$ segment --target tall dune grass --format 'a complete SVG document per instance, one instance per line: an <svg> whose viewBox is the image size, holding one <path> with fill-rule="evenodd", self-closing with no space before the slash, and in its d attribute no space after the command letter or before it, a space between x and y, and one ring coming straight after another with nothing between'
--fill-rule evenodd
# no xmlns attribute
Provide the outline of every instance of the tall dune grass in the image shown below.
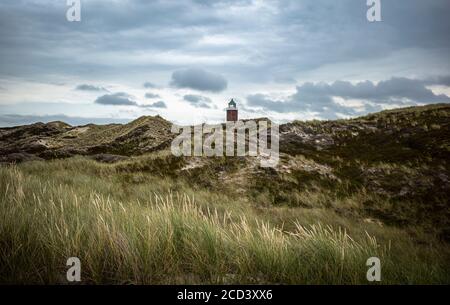
<svg viewBox="0 0 450 305"><path fill-rule="evenodd" d="M441 248L418 250L406 240L397 242L405 247L393 250L390 243L382 244L369 234L355 238L339 226L317 223L304 226L299 220L292 223L293 229L287 230L264 219L248 207L238 207L231 205L227 210L215 194L204 193L199 195L181 186L179 191L165 190L162 185L133 189L135 193L123 194L123 181L115 179L114 167L82 159L64 161L40 162L17 166L0 167L0 283L66 283L66 258L77 256L82 261L82 283L184 284L213 283L354 284L367 284L365 262L369 257L378 256L382 263L382 283L449 283L447 255Z"/></svg>

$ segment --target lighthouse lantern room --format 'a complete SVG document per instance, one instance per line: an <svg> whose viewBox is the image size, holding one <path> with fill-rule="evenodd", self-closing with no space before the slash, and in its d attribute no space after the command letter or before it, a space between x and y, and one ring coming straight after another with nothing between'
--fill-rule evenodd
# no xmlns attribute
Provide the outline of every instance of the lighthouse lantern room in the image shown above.
<svg viewBox="0 0 450 305"><path fill-rule="evenodd" d="M237 109L235 101L232 98L231 100L228 104L228 108L226 110L227 115L226 117L227 121L229 121L236 122L238 119L238 109Z"/></svg>

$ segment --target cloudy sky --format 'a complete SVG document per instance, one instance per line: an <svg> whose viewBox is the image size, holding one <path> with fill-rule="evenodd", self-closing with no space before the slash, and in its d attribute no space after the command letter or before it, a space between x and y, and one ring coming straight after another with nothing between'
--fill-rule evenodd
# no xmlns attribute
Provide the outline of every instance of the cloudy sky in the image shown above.
<svg viewBox="0 0 450 305"><path fill-rule="evenodd" d="M73 124L123 122L144 115L159 115L181 124L222 122L227 102L234 97L237 101L241 117L248 118L266 116L280 122L296 119L329 119L354 116L389 108L432 103L450 103L450 0L382 0L382 22L368 22L366 0L159 0L81 0L81 22L68 22L66 18L67 0L1 0L0 5L0 126L6 126L59 119Z"/></svg>

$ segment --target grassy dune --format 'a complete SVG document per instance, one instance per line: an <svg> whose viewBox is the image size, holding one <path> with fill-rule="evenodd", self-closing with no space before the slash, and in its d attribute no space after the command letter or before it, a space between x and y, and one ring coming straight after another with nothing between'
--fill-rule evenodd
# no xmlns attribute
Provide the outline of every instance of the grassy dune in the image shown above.
<svg viewBox="0 0 450 305"><path fill-rule="evenodd" d="M450 283L449 245L437 241L434 237L412 227L393 227L336 212L323 202L333 202L335 206L350 207L356 204L347 197L333 198L328 192L318 189L302 193L302 200L310 200L310 206L279 206L263 204L244 196L201 186L201 181L192 182L190 176L159 175L152 160L158 158L158 167L168 168L183 165L163 154L134 158L114 164L102 164L86 158L79 157L62 160L28 162L13 166L0 166L0 283L65 283L67 257L78 256L82 264L82 281L86 283L187 284L210 283L357 284L367 284L365 261L374 255L382 259L382 284Z"/></svg>

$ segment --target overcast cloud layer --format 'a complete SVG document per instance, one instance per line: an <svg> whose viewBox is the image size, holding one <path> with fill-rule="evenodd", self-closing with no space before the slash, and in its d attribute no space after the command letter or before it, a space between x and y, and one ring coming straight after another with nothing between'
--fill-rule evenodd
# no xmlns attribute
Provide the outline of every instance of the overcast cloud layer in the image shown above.
<svg viewBox="0 0 450 305"><path fill-rule="evenodd" d="M370 23L366 20L367 0L237 0L131 1L82 0L81 22L67 22L66 17L66 0L1 0L0 8L0 115L8 115L8 125L14 124L13 118L25 117L32 120L60 115L64 117L91 117L114 121L158 114L179 123L217 122L224 119L224 109L229 99L235 98L242 113L240 117L268 116L276 120L349 117L388 108L429 103L449 102L450 90L450 2L446 0L382 0L382 22Z"/></svg>

